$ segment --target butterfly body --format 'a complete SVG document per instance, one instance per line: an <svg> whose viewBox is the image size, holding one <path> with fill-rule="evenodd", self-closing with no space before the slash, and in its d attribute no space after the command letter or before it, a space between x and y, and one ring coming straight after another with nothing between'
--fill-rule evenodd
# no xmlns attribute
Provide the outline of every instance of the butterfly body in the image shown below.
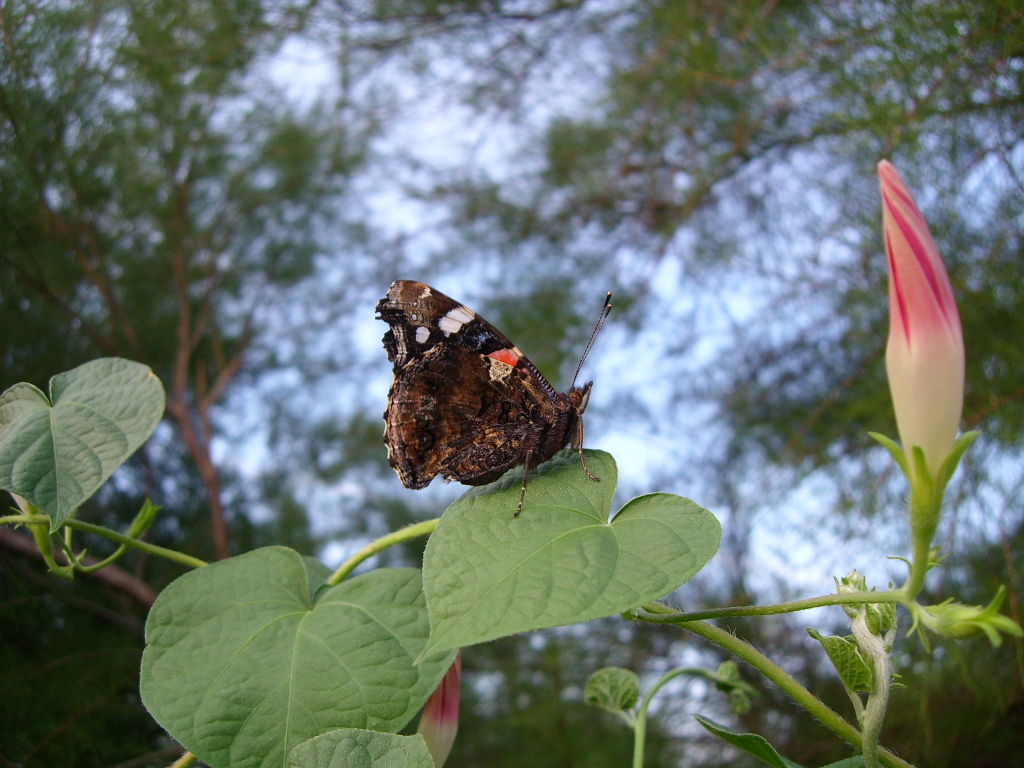
<svg viewBox="0 0 1024 768"><path fill-rule="evenodd" d="M385 439L390 463L407 488L424 488L437 475L473 486L492 482L510 469L524 463L528 469L551 458L564 447L582 448L583 416L593 382L558 393L527 357L496 328L465 306L421 282L397 280L377 306L378 317L390 325L382 340L395 374L385 414Z"/></svg>

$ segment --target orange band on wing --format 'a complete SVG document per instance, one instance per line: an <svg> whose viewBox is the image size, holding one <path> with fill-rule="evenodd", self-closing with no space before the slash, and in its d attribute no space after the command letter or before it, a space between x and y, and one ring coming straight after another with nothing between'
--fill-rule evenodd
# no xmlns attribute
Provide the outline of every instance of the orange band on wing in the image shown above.
<svg viewBox="0 0 1024 768"><path fill-rule="evenodd" d="M520 357L510 348L506 348L491 353L487 356L513 367L514 367L518 364Z"/></svg>

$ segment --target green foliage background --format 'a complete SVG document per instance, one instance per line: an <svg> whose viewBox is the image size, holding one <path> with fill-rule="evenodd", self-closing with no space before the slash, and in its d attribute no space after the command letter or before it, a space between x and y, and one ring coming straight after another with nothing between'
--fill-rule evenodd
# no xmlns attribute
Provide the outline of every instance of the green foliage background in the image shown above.
<svg viewBox="0 0 1024 768"><path fill-rule="evenodd" d="M680 597L688 608L806 594L760 561L772 546L816 548L843 569L862 566L868 554L844 540L870 539L871 553L904 554L902 484L865 431L894 433L881 359L886 331L885 280L874 164L890 157L914 188L954 280L969 354L964 426L983 431L964 468L940 536L951 560L929 583L936 597L983 603L1004 582L1010 615L1020 621L1021 488L1024 180L1024 7L1018 2L603 2L584 0L338 2L22 0L0 4L0 389L22 380L43 387L50 376L97 356L120 355L152 366L169 392L169 413L153 439L79 514L86 520L123 528L147 495L165 507L150 539L207 558L278 542L321 557L442 509L460 489L407 493L386 466L378 419L390 374L368 318L392 278L436 280L506 331L554 381L569 377L604 291L616 290L616 315L594 355L595 395L588 417L588 445L603 439L620 460L635 449L643 472L622 481L632 493L666 489L692 497L719 515L727 538L713 570ZM57 584L10 544L0 540L0 763L112 766L150 754L153 766L169 763L166 741L139 705L136 678L144 607L104 581ZM498 641L467 653L461 733L449 765L597 766L625 763L629 740L610 717L582 705L582 686L589 672L614 663L650 677L702 651L672 631L607 621ZM1023 647L1017 642L993 651L978 641L898 646L897 664L908 688L895 692L883 743L921 766L1012 764L1021 749ZM696 684L669 691L648 739L648 766L742 764L735 754L711 747L690 714L730 722L722 702ZM813 766L843 757L846 751L769 689L737 728L763 733L788 757ZM800 624L780 621L736 625L842 712L847 705ZM124 560L129 573L159 590L179 571L150 557ZM422 553L413 547L381 556L381 564L416 565Z"/></svg>

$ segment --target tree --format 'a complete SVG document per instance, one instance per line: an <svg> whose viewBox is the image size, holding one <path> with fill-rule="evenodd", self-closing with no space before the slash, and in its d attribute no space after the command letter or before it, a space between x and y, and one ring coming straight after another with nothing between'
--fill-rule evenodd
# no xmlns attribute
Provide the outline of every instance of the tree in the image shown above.
<svg viewBox="0 0 1024 768"><path fill-rule="evenodd" d="M290 8L264 3L164 2L129 6L99 1L67 7L32 2L6 8L2 17L5 36L0 86L3 197L0 201L5 325L18 331L3 340L5 385L24 378L41 383L49 374L96 355L119 355L147 362L169 389L168 415L206 491L216 555L224 558L230 550L220 473L211 450L218 431L214 411L242 374L265 375L281 352L275 342L282 329L281 312L296 314L293 293L311 278L324 235L337 233L338 212L350 174L359 164L370 125L340 118L341 103L322 102L303 114L290 104L267 71L268 62L299 26L301 3ZM286 319L298 334L309 316Z"/></svg>
<svg viewBox="0 0 1024 768"><path fill-rule="evenodd" d="M169 387L174 432L126 478L134 508L146 492L167 505L185 529L211 505L218 552L264 540L271 526L237 522L231 542L218 504L239 511L261 503L301 521L313 484L360 476L366 529L409 514L383 479L377 403L368 395L352 318L370 308L389 278L415 276L463 283L467 301L513 338L552 379L570 370L604 290L616 289L616 322L634 340L627 358L596 383L587 437L635 429L657 475L727 516L732 570L711 586L740 603L771 587L750 575L767 517L815 492L821 517L773 522L807 537L859 526L900 492L863 436L867 429L892 432L880 361L884 335L883 276L873 164L892 156L919 191L959 292L968 348L968 426L982 425L986 440L964 489L993 505L1004 541L1015 542L1022 524L1011 501L1020 481L1020 235L1021 11L1004 3L780 3L416 2L378 3L17 4L4 7L0 79L0 316L3 386L22 379L36 381L98 354L120 354L152 364ZM293 109L270 75L276 53L300 30L338 57L341 90L307 111ZM401 228L388 251L367 248L369 209L349 184L359 170L362 189L418 207L432 223ZM266 415L278 467L256 484L213 460L218 439L235 449L253 429L253 412ZM949 542L978 541L978 552L1003 558L1013 592L1017 548L994 539L984 510L968 506ZM326 370L349 399L339 420L277 382L288 378L313 393ZM442 140L465 154L418 153L435 113L456 113ZM1022 697L1019 677L1003 677L996 721ZM625 344L612 327L594 356L623 360ZM131 515L110 489L95 513ZM382 124L380 106L405 97L396 123ZM907 750L925 754L916 723L906 728ZM379 128L384 139L371 159L365 141ZM970 668L943 666L942 675L968 674ZM335 322L345 333L314 337ZM173 519L159 535L181 535ZM956 572L969 585L985 576ZM862 507L865 488L880 492Z"/></svg>

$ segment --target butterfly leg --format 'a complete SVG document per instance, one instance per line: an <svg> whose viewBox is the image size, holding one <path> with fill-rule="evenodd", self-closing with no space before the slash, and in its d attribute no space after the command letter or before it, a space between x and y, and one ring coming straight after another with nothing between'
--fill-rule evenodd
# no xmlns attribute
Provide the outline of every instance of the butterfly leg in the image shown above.
<svg viewBox="0 0 1024 768"><path fill-rule="evenodd" d="M590 473L586 465L583 449L583 421L580 417L577 428L578 432L573 447L577 448L580 457L583 470L587 477L594 481L600 481L600 478Z"/></svg>
<svg viewBox="0 0 1024 768"><path fill-rule="evenodd" d="M524 462L524 469L520 500L516 511L514 517L518 518L522 510L524 502L527 485L527 480L530 469L532 453L527 451Z"/></svg>

